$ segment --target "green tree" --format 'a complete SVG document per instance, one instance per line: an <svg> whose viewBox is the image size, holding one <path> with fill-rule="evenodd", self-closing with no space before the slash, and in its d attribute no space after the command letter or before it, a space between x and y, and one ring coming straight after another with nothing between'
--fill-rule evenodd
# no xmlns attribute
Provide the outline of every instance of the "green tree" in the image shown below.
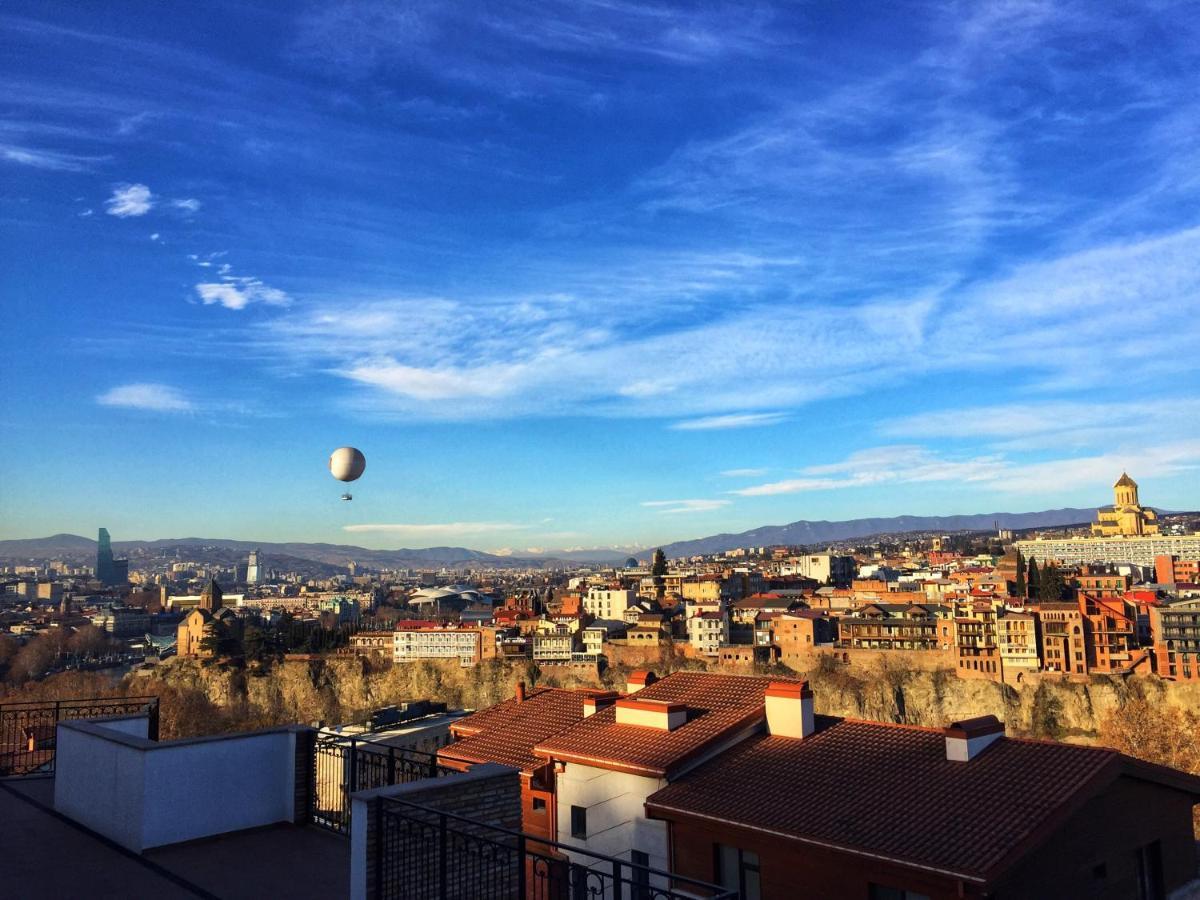
<svg viewBox="0 0 1200 900"><path fill-rule="evenodd" d="M1065 580L1060 570L1054 565L1047 563L1040 572L1038 587L1038 599L1044 603L1058 602L1062 600L1066 589Z"/></svg>
<svg viewBox="0 0 1200 900"><path fill-rule="evenodd" d="M1017 557L1017 562L1015 588L1016 597L1023 598L1027 597L1026 566L1025 561L1022 555L1018 552Z"/></svg>
<svg viewBox="0 0 1200 900"><path fill-rule="evenodd" d="M1036 598L1040 596L1038 592L1040 579L1036 561L1036 559L1030 559L1027 572L1027 596Z"/></svg>

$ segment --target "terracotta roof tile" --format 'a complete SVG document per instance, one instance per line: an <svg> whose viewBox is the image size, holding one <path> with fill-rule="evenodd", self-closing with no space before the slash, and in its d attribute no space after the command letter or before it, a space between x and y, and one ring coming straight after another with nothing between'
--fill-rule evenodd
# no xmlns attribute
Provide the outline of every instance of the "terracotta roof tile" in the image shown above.
<svg viewBox="0 0 1200 900"><path fill-rule="evenodd" d="M943 733L935 729L818 717L818 732L803 740L761 735L740 744L647 798L647 810L688 813L965 875L980 878L1107 767L1116 765L1123 757L1113 750L1008 738L996 742L969 763L947 761Z"/></svg>
<svg viewBox="0 0 1200 900"><path fill-rule="evenodd" d="M671 777L704 750L725 738L762 720L764 713L764 692L774 678L722 675L693 672L677 672L636 693L637 698L685 703L688 709L688 722L671 731L626 724L617 724L615 708L599 712L534 747L534 753L540 757L570 761L641 774Z"/></svg>
<svg viewBox="0 0 1200 900"><path fill-rule="evenodd" d="M461 739L439 750L439 758L475 763L495 762L529 771L544 765L545 761L533 755L532 746L548 737L569 727L583 718L583 698L589 693L558 689L536 689L529 692L524 702L518 703L511 699L458 720L451 728Z"/></svg>

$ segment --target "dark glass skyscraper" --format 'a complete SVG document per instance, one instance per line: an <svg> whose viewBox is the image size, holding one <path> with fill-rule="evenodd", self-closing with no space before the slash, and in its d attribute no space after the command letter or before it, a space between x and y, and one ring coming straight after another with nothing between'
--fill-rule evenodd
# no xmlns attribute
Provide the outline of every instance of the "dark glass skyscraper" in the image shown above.
<svg viewBox="0 0 1200 900"><path fill-rule="evenodd" d="M109 533L106 528L100 527L98 535L97 559L95 570L95 578L106 586L122 586L128 582L128 559L115 560L113 555Z"/></svg>
<svg viewBox="0 0 1200 900"><path fill-rule="evenodd" d="M111 548L110 536L106 528L100 527L98 534L98 542L97 557L95 569L95 576L97 580L106 585L112 584L115 574L114 558Z"/></svg>

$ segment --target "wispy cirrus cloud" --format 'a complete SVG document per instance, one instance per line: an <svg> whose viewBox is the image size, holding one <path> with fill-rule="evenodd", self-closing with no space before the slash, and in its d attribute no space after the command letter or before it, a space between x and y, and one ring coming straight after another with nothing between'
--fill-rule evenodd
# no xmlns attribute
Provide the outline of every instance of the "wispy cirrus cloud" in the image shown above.
<svg viewBox="0 0 1200 900"><path fill-rule="evenodd" d="M1039 494L1095 486L1112 479L1113 473L1132 468L1145 476L1168 476L1200 469L1200 440L1186 440L1069 458L1017 461L1000 454L979 456L952 456L915 445L888 446L859 451L840 461L801 469L801 477L771 482L729 492L740 496L755 497L889 485L941 482L977 486L1012 494Z"/></svg>
<svg viewBox="0 0 1200 900"><path fill-rule="evenodd" d="M96 401L103 406L120 407L154 412L177 413L192 412L197 409L196 404L175 387L159 383L140 382L116 386L97 397Z"/></svg>
<svg viewBox="0 0 1200 900"><path fill-rule="evenodd" d="M136 217L142 216L149 212L155 205L156 199L148 186L138 183L132 184L121 184L114 186L112 196L105 202L106 212L110 215L121 218Z"/></svg>
<svg viewBox="0 0 1200 900"><path fill-rule="evenodd" d="M720 499L682 499L678 500L645 501L640 504L647 508L654 509L663 514L680 514L710 512L730 505L732 501Z"/></svg>
<svg viewBox="0 0 1200 900"><path fill-rule="evenodd" d="M86 156L10 144L0 143L0 159L34 168L53 171L79 172L90 168L94 163L102 161L107 157Z"/></svg>
<svg viewBox="0 0 1200 900"><path fill-rule="evenodd" d="M787 416L783 413L771 412L764 413L751 413L729 414L704 417L676 422L669 427L674 430L715 430L765 426L774 425L786 420Z"/></svg>
<svg viewBox="0 0 1200 900"><path fill-rule="evenodd" d="M766 468L740 468L724 470L719 473L722 477L733 478L750 478L764 476L769 470Z"/></svg>

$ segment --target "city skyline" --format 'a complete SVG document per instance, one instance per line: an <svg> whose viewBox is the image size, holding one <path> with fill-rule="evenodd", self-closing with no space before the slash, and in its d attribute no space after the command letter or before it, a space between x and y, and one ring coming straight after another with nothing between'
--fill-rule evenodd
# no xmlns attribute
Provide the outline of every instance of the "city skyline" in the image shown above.
<svg viewBox="0 0 1200 900"><path fill-rule="evenodd" d="M361 2L283 12L268 6L160 11L12 3L0 17L6 114L0 135L0 211L7 237L0 283L10 346L3 400L0 539L95 531L98 522L129 539L202 534L269 541L304 540L378 547L460 545L483 550L645 545L800 520L1037 510L1108 503L1111 483L1128 469L1151 507L1200 508L1200 379L1194 347L1200 338L1199 26L1183 7L1122 11L1030 2L860 13L851 8L549 4L492 15ZM329 452L358 445L369 460L348 504L324 467Z"/></svg>

